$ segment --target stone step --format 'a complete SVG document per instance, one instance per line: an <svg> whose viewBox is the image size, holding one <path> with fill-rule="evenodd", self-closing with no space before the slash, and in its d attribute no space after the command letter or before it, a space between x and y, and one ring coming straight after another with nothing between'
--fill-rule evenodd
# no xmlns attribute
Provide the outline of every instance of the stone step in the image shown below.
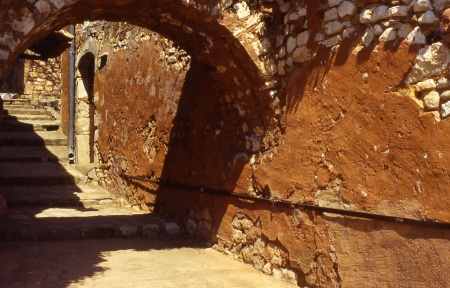
<svg viewBox="0 0 450 288"><path fill-rule="evenodd" d="M111 194L103 188L91 184L77 185L70 185L37 186L9 186L0 187L0 194L3 195L6 200L8 208L24 206L59 207L93 205L111 205L116 203Z"/></svg>
<svg viewBox="0 0 450 288"><path fill-rule="evenodd" d="M114 206L88 206L84 207L49 208L43 207L30 207L14 208L8 209L7 214L0 217L0 241L37 241L105 238L153 237L163 236L178 237L182 236L180 226L176 223L157 215L124 207Z"/></svg>
<svg viewBox="0 0 450 288"><path fill-rule="evenodd" d="M14 145L31 146L56 145L67 145L67 138L62 132L58 131L37 131L33 132L29 131L21 132L12 132L0 131L0 146L10 146Z"/></svg>
<svg viewBox="0 0 450 288"><path fill-rule="evenodd" d="M36 101L37 100L29 99L7 99L2 101L4 101L4 104L18 104L18 105L22 104L26 104L35 103Z"/></svg>
<svg viewBox="0 0 450 288"><path fill-rule="evenodd" d="M47 114L43 115L36 115L30 114L32 115L23 114L19 114L21 115L4 115L3 120L26 120L54 120L53 117Z"/></svg>
<svg viewBox="0 0 450 288"><path fill-rule="evenodd" d="M4 119L0 126L0 131L55 131L59 129L60 121L54 120L20 120L22 121Z"/></svg>
<svg viewBox="0 0 450 288"><path fill-rule="evenodd" d="M39 185L75 184L80 181L86 176L76 169L74 165L64 164L56 162L2 162L0 165L0 185L6 186Z"/></svg>
<svg viewBox="0 0 450 288"><path fill-rule="evenodd" d="M37 105L33 104L18 104L15 103L11 104L4 104L4 109L22 109L33 109L33 110L37 109Z"/></svg>
<svg viewBox="0 0 450 288"><path fill-rule="evenodd" d="M29 114L36 115L45 115L47 114L46 110L42 109L29 108L9 107L5 107L3 111L3 114L6 115L15 115L24 114L31 115Z"/></svg>
<svg viewBox="0 0 450 288"><path fill-rule="evenodd" d="M0 162L25 161L45 162L52 161L59 161L64 163L68 163L67 146L4 146L0 146Z"/></svg>

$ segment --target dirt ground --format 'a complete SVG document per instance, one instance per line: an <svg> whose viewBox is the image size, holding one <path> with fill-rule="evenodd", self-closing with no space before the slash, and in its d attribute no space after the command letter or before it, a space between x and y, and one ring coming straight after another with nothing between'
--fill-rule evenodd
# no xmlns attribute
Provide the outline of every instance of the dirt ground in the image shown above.
<svg viewBox="0 0 450 288"><path fill-rule="evenodd" d="M99 240L66 241L52 242L0 243L0 287L50 287L54 288L61 287L109 287L156 287L160 288L179 287L277 287L294 287L255 270L250 266L231 259L210 248L204 248L201 244L191 241L182 240L160 241L152 241L144 239L105 239Z"/></svg>

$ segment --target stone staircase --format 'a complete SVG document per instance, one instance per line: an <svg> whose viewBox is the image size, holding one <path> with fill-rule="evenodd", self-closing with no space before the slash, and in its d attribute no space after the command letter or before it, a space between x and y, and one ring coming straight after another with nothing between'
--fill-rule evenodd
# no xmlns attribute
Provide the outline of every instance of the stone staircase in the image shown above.
<svg viewBox="0 0 450 288"><path fill-rule="evenodd" d="M68 163L67 154L67 140L64 134L58 131L60 121L55 119L46 109L36 107L31 100L9 100L4 102L3 121L0 125L0 194L6 200L7 206L6 214L0 216L0 241L70 240L74 239L122 237L181 237L180 229L177 223L154 214L126 207L119 206L109 192L100 187L90 183L85 183L86 176L73 165Z"/></svg>

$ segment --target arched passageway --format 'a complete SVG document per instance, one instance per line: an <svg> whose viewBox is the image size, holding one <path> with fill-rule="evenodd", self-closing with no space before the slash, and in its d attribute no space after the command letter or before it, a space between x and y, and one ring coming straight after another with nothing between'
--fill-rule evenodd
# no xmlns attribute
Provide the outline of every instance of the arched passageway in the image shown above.
<svg viewBox="0 0 450 288"><path fill-rule="evenodd" d="M133 0L109 1L103 0L94 2L85 0L42 0L35 3L21 1L8 1L2 6L4 27L0 35L0 68L4 69L22 52L35 42L52 32L72 23L79 23L85 20L102 19L112 21L123 21L150 29L172 40L190 54L212 77L214 90L228 91L220 94L238 99L239 107L247 111L250 126L261 126L276 129L278 125L271 115L269 108L274 105L273 95L278 93L279 82L273 77L276 69L273 62L265 63L263 55L275 54L275 38L272 33L277 21L282 21L281 17L273 18L277 4L265 3L266 7L259 3L239 8L245 17L231 9L233 1L139 1ZM252 10L253 16L247 17ZM262 40L267 38L261 47Z"/></svg>
<svg viewBox="0 0 450 288"><path fill-rule="evenodd" d="M96 132L96 127L94 123L94 116L95 112L94 97L95 62L95 58L93 54L89 52L81 56L77 64L78 72L76 76L76 93L75 98L77 99L76 103L78 114L76 118L76 148L77 150L75 154L77 158L76 162L81 164L94 163L94 136Z"/></svg>

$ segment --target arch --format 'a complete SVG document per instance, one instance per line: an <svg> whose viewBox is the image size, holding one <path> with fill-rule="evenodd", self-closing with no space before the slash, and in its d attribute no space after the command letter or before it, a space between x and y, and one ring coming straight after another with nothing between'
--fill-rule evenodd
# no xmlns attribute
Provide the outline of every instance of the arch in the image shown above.
<svg viewBox="0 0 450 288"><path fill-rule="evenodd" d="M75 82L76 80L76 122L75 126L76 140L76 151L77 163L83 164L94 163L94 147L96 128L94 117L95 117L94 90L94 84L96 64L96 49L88 48L81 50L85 53L79 55L78 60L76 63L77 72ZM86 43L87 44L91 43L92 47L93 40Z"/></svg>
<svg viewBox="0 0 450 288"><path fill-rule="evenodd" d="M274 37L266 39L264 47L260 48L263 40L246 38L246 31L252 32L252 36L256 35L255 29L269 34L277 26L273 23L266 24L267 19L257 6L245 7L248 14L244 16L240 15L229 9L234 1L220 0L179 1L157 0L151 1L129 0L101 0L97 1L81 0L41 0L34 2L18 0L0 7L5 25L0 35L0 67L2 71L22 52L35 42L43 38L52 32L74 23L91 20L126 21L131 24L150 29L170 39L186 51L211 75L213 88L221 95L231 97L240 110L246 111L246 123L251 127L263 127L264 132L270 129L280 132L279 115L275 115L274 105L279 105L282 89L276 73L276 64L265 59L275 59L277 45ZM250 15L250 9L256 9L254 17Z"/></svg>

